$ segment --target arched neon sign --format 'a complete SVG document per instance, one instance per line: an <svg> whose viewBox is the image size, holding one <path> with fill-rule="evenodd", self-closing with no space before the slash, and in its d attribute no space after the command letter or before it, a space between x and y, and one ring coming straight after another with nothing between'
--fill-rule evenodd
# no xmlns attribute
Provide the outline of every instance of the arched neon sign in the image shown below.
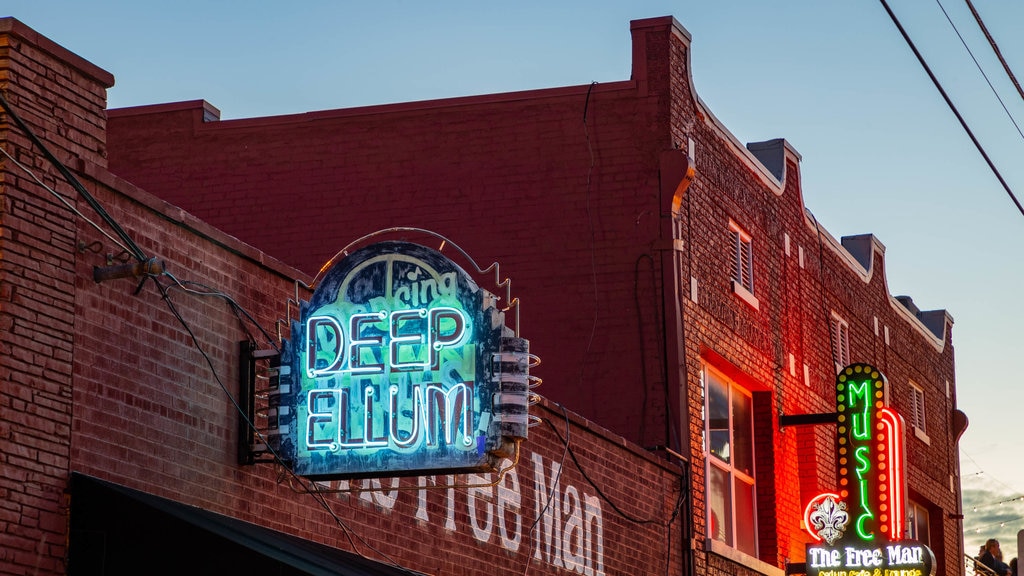
<svg viewBox="0 0 1024 576"><path fill-rule="evenodd" d="M292 323L292 339L283 343L280 403L280 453L290 461L296 474L319 479L406 475L445 472L494 470L516 441L526 438L527 413L528 342L515 336L506 325L496 297L481 289L463 269L436 250L407 242L380 242L352 252L329 269L308 302L300 303L300 320Z"/></svg>

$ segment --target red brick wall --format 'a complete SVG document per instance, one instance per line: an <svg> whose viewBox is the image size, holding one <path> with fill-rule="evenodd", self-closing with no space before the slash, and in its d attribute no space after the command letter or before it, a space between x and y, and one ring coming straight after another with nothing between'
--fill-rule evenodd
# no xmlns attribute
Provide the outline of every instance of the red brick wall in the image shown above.
<svg viewBox="0 0 1024 576"><path fill-rule="evenodd" d="M439 574L521 574L529 561L532 573L569 573L565 566L581 548L583 565L603 566L605 574L626 573L639 564L656 572L681 570L681 548L667 536L681 534L681 520L672 521L680 486L678 469L659 462L590 423L552 407L537 409L545 422L533 429L517 467L496 487L444 489L444 484L481 484L495 479L489 475L330 483L328 489L398 487L402 490L328 494L326 500L347 528L340 528L313 496L296 492L274 466L239 467L235 460L237 414L188 335L169 312L151 283L137 296L131 296L136 283L124 280L95 285L89 278L95 256L79 258L76 316L75 419L72 469L342 549L354 549L344 532L351 530L358 539L355 549L376 559L388 558L413 569ZM259 265L253 253L233 254L232 249L245 250L222 235L190 219L180 223L156 220L159 203L122 182L119 190L101 190L100 200L134 233L143 249L161 255L178 278L216 287L239 301L265 327L284 317L286 300L295 293L285 267ZM247 337L222 298L198 297L172 289L171 298L213 361L214 369L231 393L236 389L236 342ZM552 521L545 524L537 497L554 491ZM580 526L588 504L600 520ZM536 537L528 535L537 517L542 517ZM562 438L568 438L575 460L565 450ZM416 491L414 486L443 487ZM628 516L617 514L610 500ZM82 236L96 236L87 227ZM609 498L602 500L595 485Z"/></svg>
<svg viewBox="0 0 1024 576"><path fill-rule="evenodd" d="M521 299L522 332L544 355L545 372L560 375L547 381L544 393L635 438L643 427L637 416L643 411L640 377L644 357L635 341L639 321L652 331L658 324L656 271L651 266L658 218L651 175L635 169L651 162L639 155L640 137L633 121L623 123L618 116L632 117L636 105L631 90L598 85L588 97L588 87L566 89L547 96L465 106L453 101L424 109L396 110L383 117L369 111L325 113L313 123L227 122L194 126L194 140L170 137L144 146L125 145L137 152L116 162L123 174L228 232L312 273L344 246L363 235L390 226L424 227L452 239L485 266L496 260L512 281L513 296ZM587 106L591 142L610 143L600 148L592 170L582 117ZM665 444L662 420L647 427L652 443ZM113 120L147 123L150 114ZM126 166L152 167L149 179ZM656 347L653 331L644 337L649 349ZM174 182L153 182L166 171ZM172 175L189 171L185 185ZM266 173L274 167L286 170L280 177ZM647 412L658 411L657 402L648 402ZM195 151L198 155L187 159L174 156ZM662 370L656 365L647 368L656 375Z"/></svg>
<svg viewBox="0 0 1024 576"><path fill-rule="evenodd" d="M186 331L171 314L150 281L138 296L132 296L136 283L125 279L96 285L90 278L97 256L88 254L78 258L75 375L75 417L71 469L344 549L354 549L344 532L350 529L358 539L355 549L366 555L430 573L521 574L530 561L532 573L568 573L565 567L582 548L584 565L603 566L605 574L626 573L639 564L654 571L681 570L681 549L667 536L681 534L681 520L671 521L679 496L679 472L581 419L551 406L536 410L545 422L533 429L517 467L497 487L411 490L417 486L480 484L494 479L493 475L460 475L454 478L416 479L331 483L329 488L403 488L395 491L329 494L326 500L348 528L341 529L313 496L296 492L274 466L240 467L236 463L236 412ZM99 198L147 252L161 255L177 278L215 287L239 301L265 327L284 317L286 300L295 294L287 267L259 264L259 255L191 218L176 223L173 210L127 184L106 177L120 189L99 188ZM223 299L170 290L169 295L213 362L213 368L230 393L235 392L237 342L247 336ZM536 495L550 493L557 482L551 522L545 524ZM578 525L588 504L600 520ZM97 234L83 225L79 233L90 241ZM537 537L528 536L537 517L542 517ZM562 437L569 440L575 460L565 451ZM580 542L589 535L590 549Z"/></svg>
<svg viewBox="0 0 1024 576"><path fill-rule="evenodd" d="M954 394L953 354L948 330L941 353L936 351L922 326L902 313L886 291L882 255L876 251L869 281L864 281L848 258L829 246L838 244L825 233L820 249L816 229L804 217L793 182L798 165L789 163L786 191L778 198L712 133L697 136L695 150L697 174L683 209L692 237L686 269L698 280L698 302L680 295L688 314L690 358L702 355L720 368L722 364L772 391L778 414L834 412L834 371L831 360L828 320L833 309L850 323L851 360L874 363L889 377L892 405L903 414L911 414L908 379L926 388L930 446L908 433L911 470L907 478L917 500L934 507L933 517L957 510L958 491L950 491L950 475L959 483L957 453L950 420L956 402L944 393L947 380ZM774 461L759 463L758 477L773 484L758 490L758 498L770 497L773 509L760 512L762 520L774 513L775 522L761 525L761 559L777 565L801 559L806 538L799 527L804 504L817 493L835 488L834 425L811 429L779 429L777 419L768 418L775 428L758 432L775 436ZM755 238L755 291L761 305L757 312L731 293L728 274L727 227L731 217ZM939 574L962 555L959 523L943 521L941 534L933 534L933 545L939 557ZM700 421L703 399L692 394L690 417ZM696 429L692 455L699 461L702 450ZM695 486L703 487L702 468L696 465ZM808 364L810 386L803 383L803 364ZM796 375L790 373L789 353L794 355ZM790 256L785 256L785 234L790 236ZM890 345L884 343L885 326L890 330ZM691 366L691 378L697 379L699 366ZM804 253L804 268L798 264L800 247ZM879 336L874 335L875 317L879 323Z"/></svg>
<svg viewBox="0 0 1024 576"><path fill-rule="evenodd" d="M297 272L231 238L237 237L311 274L350 241L391 225L428 228L451 239L485 266L497 260L521 303L522 334L541 358L542 394L642 446L669 445L690 457L696 574L748 573L751 569L705 549L702 362L711 364L757 394L759 560L775 566L802 559L805 536L799 526L804 504L819 491L835 487L834 427L779 428L778 415L832 411L835 401L828 324L833 309L850 323L852 360L876 363L890 379L894 407L909 412L909 379L926 389L930 445L909 437L911 493L934 507L941 528L932 534L941 569L960 560L960 524L945 517L957 509L957 452L949 421L956 402L952 347L947 329L937 351L921 324L887 294L880 248L867 272L804 212L797 155L787 148L785 180L776 184L693 97L689 72L689 37L668 18L633 23L633 76L630 81L521 93L224 122L202 101L109 113L110 171L145 189L146 193L104 171L98 146L67 147L102 201L148 253L161 256L177 277L216 287L240 301L265 327L284 317ZM349 546L323 511L278 483L272 470L234 465L234 409L150 280L137 296L130 280L93 284L90 270L112 246L80 220L66 215L53 251L66 300L63 332L73 340L73 422L70 436L53 424L50 452L57 454L43 508L58 519L61 465L334 545ZM575 416L571 436L582 468L626 514L602 500L606 574L628 572L639 566L677 574L690 547L680 521L668 526L681 481L675 470L643 455L639 449ZM411 567L444 573L478 557L521 574L530 550L509 550L494 527L486 531L486 510L498 491L454 491L451 502L430 491L422 508L418 490L332 499L362 535ZM230 391L234 380L236 344L246 333L221 299L170 291ZM551 462L562 462L562 504L574 502L571 492L596 494L547 424L535 429L518 472L523 523L536 519L535 480L551 481ZM756 311L731 292L728 228L731 218L754 237ZM691 149L694 178L673 208L667 164ZM5 163L5 198L17 203L39 192ZM19 567L35 555L31 518L3 528L20 539ZM13 454L26 449L26 424L3 419ZM24 219L7 221L19 241L35 229ZM67 426L71 383L59 391ZM49 285L36 275L23 282L26 291ZM4 377L5 400L24 391ZM4 252L3 272L22 271ZM62 552L57 545L40 556L55 562ZM148 194L199 215L205 224ZM100 254L75 249L100 241ZM558 410L542 412L559 428ZM17 303L18 289L0 292ZM13 334L17 346L36 346ZM423 546L443 537L441 548ZM26 152L39 169L46 163Z"/></svg>
<svg viewBox="0 0 1024 576"><path fill-rule="evenodd" d="M807 537L800 528L803 507L810 498L835 485L834 425L807 430L779 428L775 415L834 411L834 371L829 342L829 319L833 310L850 323L852 360L876 363L890 378L894 407L908 413L907 379L927 388L931 446L911 436L911 488L940 515L957 509L957 492L949 490L949 477L958 478L957 454L949 423L955 401L945 397L945 381L955 390L950 334L944 333L937 352L920 323L894 305L885 285L881 251L866 271L804 211L797 154L787 151L783 182L774 181L692 96L687 35L666 18L633 22L633 74L630 82L249 120L201 122L201 103L111 112L111 169L310 272L339 246L365 232L394 225L422 226L448 235L474 253L497 259L515 272L513 285L523 302L523 332L544 360L545 394L643 444L673 444L678 424L686 427L694 470L696 535L704 533L703 396L700 392L700 361L709 361L767 396L758 420L758 437L770 440L758 459L761 559L776 566L801 559ZM731 293L728 226L731 218L754 237L757 311ZM673 215L660 178L664 151L691 149L696 173ZM660 296L676 290L686 357L681 375L670 363L674 323ZM959 561L959 523L946 521L937 543L941 566ZM661 256L673 244L663 231L670 221L676 226L675 263ZM289 226L276 216L290 203L300 225ZM684 391L685 413L674 410L675 387ZM697 301L690 300L691 277L697 286Z"/></svg>
<svg viewBox="0 0 1024 576"><path fill-rule="evenodd" d="M21 118L32 125L38 136L46 139L53 152L64 162L75 157L102 166L106 166L106 117L103 112L106 107L106 90L114 84L113 76L62 47L12 18L0 18L0 82L4 87L6 100L18 109ZM24 135L16 131L11 136L18 143L24 142Z"/></svg>
<svg viewBox="0 0 1024 576"><path fill-rule="evenodd" d="M71 213L56 199L5 158L0 159L0 336L0 560L0 572L58 571L66 540L62 493L69 465L72 411L72 364L75 341L74 324L76 225ZM57 46L11 18L0 19L0 91L6 99L64 161L75 156L102 165L104 158L106 89L113 84L113 77ZM39 175L50 186L66 193L69 188L58 179L6 114L2 116L0 139L5 151Z"/></svg>
<svg viewBox="0 0 1024 576"><path fill-rule="evenodd" d="M264 340L253 325L235 315L223 297L194 293L215 290L238 302L269 331L286 316L287 301L296 295L294 278L310 279L112 175L90 154L46 131L46 121L26 114L26 120L70 166L113 219L126 230L145 254L161 258L170 274L140 284L131 278L94 283L93 268L119 262L122 248L58 203L10 162L3 162L2 333L2 498L0 573L63 573L68 504L64 491L73 470L341 548L352 549L346 529L401 564L432 573L521 574L531 562L531 573L568 573L576 560L595 573L627 573L639 566L658 572L682 572L682 519L676 512L684 503L679 470L589 422L550 404L536 409L545 421L533 430L517 466L498 486L329 495L327 501L348 528L344 529L307 494L296 493L271 465L241 468L236 464L237 414L229 396L237 391L237 342L250 336ZM0 144L60 190L52 167L6 123ZM464 475L424 481L431 485L482 483L489 478ZM29 98L18 92L11 100L19 112ZM540 512L548 493L556 495L545 517ZM181 324L166 303L172 301L189 329ZM358 543L358 551L380 559L380 554ZM401 488L414 488L418 479L402 479ZM529 535L538 516L537 536ZM10 69L24 65L19 57Z"/></svg>

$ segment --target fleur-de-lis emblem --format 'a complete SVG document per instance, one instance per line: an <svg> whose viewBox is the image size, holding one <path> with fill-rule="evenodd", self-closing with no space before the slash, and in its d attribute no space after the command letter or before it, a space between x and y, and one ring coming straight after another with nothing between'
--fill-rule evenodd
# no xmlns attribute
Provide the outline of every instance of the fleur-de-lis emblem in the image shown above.
<svg viewBox="0 0 1024 576"><path fill-rule="evenodd" d="M813 505L814 510L808 517L811 530L830 545L832 545L843 536L846 527L849 521L849 515L846 511L847 507L845 502L837 502L832 496L828 496Z"/></svg>

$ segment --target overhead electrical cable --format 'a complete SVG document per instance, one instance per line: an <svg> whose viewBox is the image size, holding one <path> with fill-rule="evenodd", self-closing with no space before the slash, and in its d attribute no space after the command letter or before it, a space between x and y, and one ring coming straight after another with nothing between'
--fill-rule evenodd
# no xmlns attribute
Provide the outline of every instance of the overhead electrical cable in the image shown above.
<svg viewBox="0 0 1024 576"><path fill-rule="evenodd" d="M28 167L15 158L4 148L0 146L0 153L8 159L17 167L27 174L31 179L48 192L80 218L94 228L125 253L129 253L128 248L97 224L83 214L64 196L49 186L44 182Z"/></svg>
<svg viewBox="0 0 1024 576"><path fill-rule="evenodd" d="M609 504L612 509L623 518L635 524L641 525L652 524L665 527L669 526L677 517L685 500L685 495L681 491L668 520L663 520L659 518L641 518L630 514L625 511L611 499L605 493L601 488L588 474L580 463L571 447L567 437L563 438L554 424L551 420L545 419L545 422L549 425L556 436L563 444L575 466L587 482L593 487L600 498Z"/></svg>
<svg viewBox="0 0 1024 576"><path fill-rule="evenodd" d="M1024 133L1012 115L1001 97L972 51L942 4L940 0L935 0L938 5L966 50L971 57L979 71L982 75L996 98L1021 137L1024 139Z"/></svg>
<svg viewBox="0 0 1024 576"><path fill-rule="evenodd" d="M56 157L14 111L1 92L0 95L0 106L11 119L43 154L47 159L60 173L65 179L82 197L121 240L131 254L140 262L145 262L147 258L144 252L137 246L133 240L116 221L112 218L92 195L70 171L64 164L59 161Z"/></svg>
<svg viewBox="0 0 1024 576"><path fill-rule="evenodd" d="M421 573L404 568L388 555L374 547L351 528L333 509L315 482L306 483L286 464L284 460L271 446L252 420L248 417L236 398L227 388L220 376L210 356L201 345L194 331L173 302L169 291L170 287L160 283L159 276L170 276L166 273L161 275L151 275L169 311L187 333L195 349L201 354L220 388L239 415L256 434L278 464L282 466L285 473L298 480L305 490L328 514L341 529L351 545L354 553L369 560L377 561L363 554L358 548L353 538L358 539L362 545L378 555L390 566L406 571L410 574L420 575ZM176 286L194 294L221 296L219 294L201 294L186 288L187 282L182 282L170 277ZM229 299L233 308L239 306Z"/></svg>
<svg viewBox="0 0 1024 576"><path fill-rule="evenodd" d="M989 43L1008 76L1012 82L1022 99L1024 99L1024 91L1003 56L995 40L989 32L980 15L975 8L971 0L965 0L966 3L976 21Z"/></svg>
<svg viewBox="0 0 1024 576"><path fill-rule="evenodd" d="M1020 495L1019 489L1010 485L991 474L987 473L973 457L960 447L960 454L970 460L979 470L975 473L967 475L967 477L985 476L985 479L998 484L1005 488L1007 494L1019 494L1015 496L988 504L974 505L974 509L991 505L1000 505L1011 502L1020 501L1024 501L1024 495ZM965 476L961 474L962 479Z"/></svg>
<svg viewBox="0 0 1024 576"><path fill-rule="evenodd" d="M229 295L212 287L193 281L179 281L171 272L163 272L163 276L169 278L173 283L173 287L177 287L183 291L196 296L220 298L227 302L240 321L242 329L248 334L246 320L258 329L268 343L275 351L280 352L279 348L274 341L273 336L246 310L233 298ZM250 341L255 340L250 334ZM197 290L193 286L202 289Z"/></svg>
<svg viewBox="0 0 1024 576"><path fill-rule="evenodd" d="M531 568L531 563L530 558L533 556L534 550L539 538L534 536L542 520L547 514L552 502L555 498L555 494L558 488L564 467L566 455L569 451L569 439L571 431L571 426L568 412L562 405L555 403L561 408L565 423L565 431L564 448L557 468L557 472L551 485L551 489L547 495L544 506L537 515L529 530L530 538L530 546L526 558L527 558L526 565L522 574L526 576ZM549 425L553 426L550 421L547 421Z"/></svg>
<svg viewBox="0 0 1024 576"><path fill-rule="evenodd" d="M905 30L902 25L885 0L879 0L892 21L947 104L993 173L1015 205L1020 213L1024 216L1024 208L988 155L942 86Z"/></svg>
<svg viewBox="0 0 1024 576"><path fill-rule="evenodd" d="M276 462L286 471L302 483L306 491L327 512L341 529L352 547L354 553L369 560L373 560L359 551L353 537L384 560L388 564L412 575L425 576L420 573L402 567L386 554L374 547L351 529L333 509L322 493L318 492L316 483L305 484L272 448L223 382L213 363L212 359L199 342L195 333L179 311L171 298L170 290L173 286L193 295L219 297L226 300L240 320L244 317L258 328L273 346L272 336L230 296L205 285L188 281L180 281L166 271L159 274L146 273L144 280L151 277L170 312L186 331L196 349L204 358L218 384L238 414L265 444ZM147 256L120 225L85 188L81 183L50 151L13 110L5 98L0 93L0 106L50 162L114 232L118 238L112 237L78 211L65 197L46 185L30 170L0 146L0 151L19 168L31 176L34 181L56 197L70 210L94 227L120 248L142 262L147 262ZM167 287L159 281L164 275L174 283ZM195 290L192 286L201 288L206 291ZM242 321L244 331L248 331Z"/></svg>

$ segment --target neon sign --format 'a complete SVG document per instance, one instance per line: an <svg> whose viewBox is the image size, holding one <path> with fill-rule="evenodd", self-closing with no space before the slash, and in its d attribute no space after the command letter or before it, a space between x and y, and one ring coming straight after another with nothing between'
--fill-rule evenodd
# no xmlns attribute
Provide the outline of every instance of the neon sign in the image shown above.
<svg viewBox="0 0 1024 576"><path fill-rule="evenodd" d="M815 576L854 576L862 574L889 576L930 576L934 569L934 556L928 547L916 542L903 540L906 508L904 425L901 416L888 407L888 383L878 369L868 364L852 364L841 371L836 380L838 493L827 493L812 499L805 510L804 521L808 531L819 544L807 545L807 574Z"/></svg>
<svg viewBox="0 0 1024 576"><path fill-rule="evenodd" d="M300 320L292 323L292 340L285 342L278 404L279 452L291 462L296 473L316 479L408 475L444 472L495 470L501 459L511 456L516 441L526 437L528 344L505 327L503 313L496 308L497 298L478 287L463 269L435 250L404 242L381 242L354 252L330 268L308 302L300 302Z"/></svg>
<svg viewBox="0 0 1024 576"><path fill-rule="evenodd" d="M851 545L840 547L809 546L807 551L806 574L810 576L928 576L934 573L934 557L929 547L917 542L903 541L868 547Z"/></svg>

